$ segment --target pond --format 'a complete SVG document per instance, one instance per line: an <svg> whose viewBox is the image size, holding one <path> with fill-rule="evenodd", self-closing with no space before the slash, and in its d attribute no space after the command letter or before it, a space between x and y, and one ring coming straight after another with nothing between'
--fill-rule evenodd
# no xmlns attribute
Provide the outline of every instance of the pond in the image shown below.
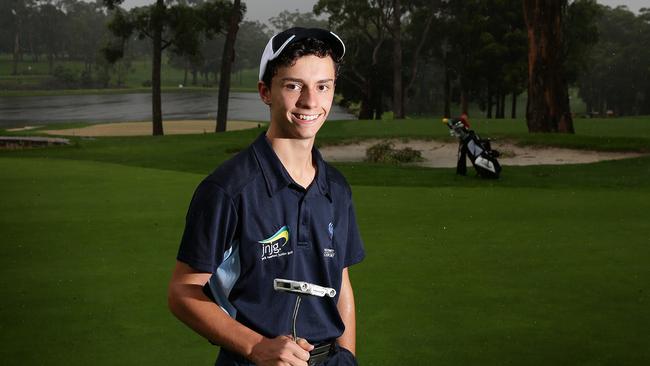
<svg viewBox="0 0 650 366"><path fill-rule="evenodd" d="M151 93L134 93L128 94L52 96L34 97L0 97L0 128L19 127L30 125L42 125L73 122L89 122L93 123L104 122L151 121ZM204 119L216 119L217 107L217 93L168 93L162 95L163 118L167 120ZM261 102L257 93L230 93L228 120L269 121L269 107ZM356 119L355 117L338 106L333 106L328 120Z"/></svg>

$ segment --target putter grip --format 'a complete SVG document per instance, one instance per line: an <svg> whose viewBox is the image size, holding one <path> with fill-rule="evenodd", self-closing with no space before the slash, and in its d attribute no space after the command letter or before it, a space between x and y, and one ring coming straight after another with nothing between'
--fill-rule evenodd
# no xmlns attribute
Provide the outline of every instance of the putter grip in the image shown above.
<svg viewBox="0 0 650 366"><path fill-rule="evenodd" d="M318 345L310 352L310 358L308 362L308 366L313 366L318 364L324 362L333 351L334 346L333 342L329 342L324 344Z"/></svg>

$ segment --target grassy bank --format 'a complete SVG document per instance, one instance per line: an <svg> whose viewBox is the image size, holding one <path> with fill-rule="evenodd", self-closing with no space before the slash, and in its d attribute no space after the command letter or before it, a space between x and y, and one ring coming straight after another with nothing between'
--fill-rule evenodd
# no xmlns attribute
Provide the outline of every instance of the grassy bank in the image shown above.
<svg viewBox="0 0 650 366"><path fill-rule="evenodd" d="M367 260L350 269L357 303L358 356L361 365L548 365L638 365L650 363L650 314L647 310L650 278L650 227L646 221L650 206L650 157L583 165L522 167L506 167L498 182L455 176L453 169L433 169L361 164L337 164L352 185L359 224L367 249ZM70 147L0 152L0 169L3 173L0 206L0 265L2 305L0 309L0 355L6 365L212 364L217 350L174 319L167 311L165 293L191 195L197 183L220 162L248 144L261 131L253 130L214 135L81 139ZM578 122L576 136L528 136L521 121L476 121L474 126L481 134L535 143L599 147L612 140L621 148L636 149L650 146L650 119L619 119ZM438 121L419 120L400 122L332 122L325 125L320 143L371 137L446 138L446 128Z"/></svg>
<svg viewBox="0 0 650 366"><path fill-rule="evenodd" d="M110 162L128 165L200 173L209 172L215 165L248 145L262 130L255 129L222 134L187 135L183 136L166 136L162 138L142 137L119 137L88 139L73 138L71 146L59 149L7 151L3 154L27 157L41 157ZM483 136L498 140L509 140L524 145L537 145L602 150L650 152L650 118L592 119L579 119L575 121L576 135L550 134L528 134L524 120L495 120L475 119L472 126ZM448 129L439 120L419 119L399 121L331 121L326 123L320 133L317 143L321 145L329 145L365 139L397 138L442 139L455 140L449 136ZM433 169L388 167L387 174L404 169L413 173L391 178L397 179L395 185L407 184L415 176L437 174L438 170ZM44 135L42 129L9 133L15 135ZM55 127L80 127L78 123ZM369 165L362 165L359 169L366 169ZM422 184L429 185L427 177ZM374 167L370 169L383 169Z"/></svg>

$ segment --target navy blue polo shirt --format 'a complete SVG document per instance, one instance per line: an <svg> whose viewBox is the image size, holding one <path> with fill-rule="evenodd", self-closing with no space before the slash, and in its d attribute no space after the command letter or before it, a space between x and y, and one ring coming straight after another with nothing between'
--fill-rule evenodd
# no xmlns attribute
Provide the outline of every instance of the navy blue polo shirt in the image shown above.
<svg viewBox="0 0 650 366"><path fill-rule="evenodd" d="M224 163L200 183L194 194L186 218L186 225L177 258L197 270L212 273L209 283L210 292L219 306L237 321L267 337L291 334L291 319L296 295L273 290L273 279L280 278L308 282L337 289L335 298L304 296L297 321L297 335L314 343L339 337L345 329L336 307L341 286L343 269L361 261L366 256L358 230L349 185L340 173L324 161L316 148L311 151L317 170L316 177L310 186L305 189L294 182L281 163L263 133L246 149Z"/></svg>

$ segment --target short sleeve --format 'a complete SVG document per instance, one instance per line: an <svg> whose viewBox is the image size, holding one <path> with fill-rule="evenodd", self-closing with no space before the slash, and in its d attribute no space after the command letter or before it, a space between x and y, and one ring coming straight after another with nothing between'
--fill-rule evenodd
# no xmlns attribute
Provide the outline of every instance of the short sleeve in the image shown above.
<svg viewBox="0 0 650 366"><path fill-rule="evenodd" d="M237 212L231 197L224 192L220 187L210 181L203 181L197 188L190 204L186 217L186 223L177 257L178 260L187 264L198 271L213 273L223 259L223 253L229 249L235 235L237 226Z"/></svg>
<svg viewBox="0 0 650 366"><path fill-rule="evenodd" d="M365 249L359 231L356 219L355 211L352 202L350 201L348 216L348 229L347 242L346 255L344 259L343 267L346 268L362 261L365 257Z"/></svg>

